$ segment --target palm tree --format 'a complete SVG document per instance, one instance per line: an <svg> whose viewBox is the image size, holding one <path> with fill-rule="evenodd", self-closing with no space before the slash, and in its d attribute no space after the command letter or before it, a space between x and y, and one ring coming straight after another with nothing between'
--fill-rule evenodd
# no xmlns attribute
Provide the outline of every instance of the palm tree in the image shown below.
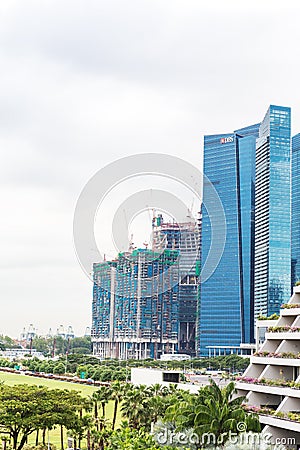
<svg viewBox="0 0 300 450"><path fill-rule="evenodd" d="M148 387L147 389L151 395L160 395L164 392L165 388L167 390L169 389L165 386L162 386L158 383L157 383Z"/></svg>
<svg viewBox="0 0 300 450"><path fill-rule="evenodd" d="M176 423L178 429L182 430L193 429L196 434L201 438L202 445L210 443L212 439L215 447L219 446L223 447L230 436L230 432L238 434L245 431L252 431L256 432L260 431L260 426L258 416L254 414L247 414L243 406L244 397L233 397L236 392L234 383L232 382L222 389L211 379L210 385L200 390L198 395L190 397L186 396L185 401L173 406L168 409L166 417ZM243 427L239 426L242 422Z"/></svg>
<svg viewBox="0 0 300 450"><path fill-rule="evenodd" d="M94 405L94 417L97 422L98 418L98 415L99 417L98 410L98 406L100 403L102 410L102 415L105 419L106 413L106 406L110 399L112 394L110 386L106 386L102 385L97 391L92 394L91 399Z"/></svg>
<svg viewBox="0 0 300 450"><path fill-rule="evenodd" d="M150 392L146 386L142 385L140 386L131 386L129 390L128 388L124 394L121 410L124 417L125 416L129 423L132 428L138 429L143 424L144 420L145 412L145 408L147 400L150 396ZM149 412L146 413L149 415Z"/></svg>
<svg viewBox="0 0 300 450"><path fill-rule="evenodd" d="M151 427L151 423L157 423L158 418L162 416L169 405L171 401L172 397L168 388L166 387L162 387L159 383L148 387L144 385L136 386L131 386L124 394L121 410L132 428L139 429L143 427L149 431Z"/></svg>
<svg viewBox="0 0 300 450"><path fill-rule="evenodd" d="M111 397L113 401L114 399L114 409L113 413L112 430L116 429L115 428L116 421L119 403L122 401L124 394L125 389L125 384L119 381L116 381L111 384Z"/></svg>
<svg viewBox="0 0 300 450"><path fill-rule="evenodd" d="M145 413L146 413L146 418L148 418L149 426L150 426L152 422L153 424L157 423L158 419L162 417L168 405L168 401L167 403L166 399L167 398L160 395L155 395L157 396L150 397L147 402L147 405ZM148 413L147 415L147 411L148 409Z"/></svg>

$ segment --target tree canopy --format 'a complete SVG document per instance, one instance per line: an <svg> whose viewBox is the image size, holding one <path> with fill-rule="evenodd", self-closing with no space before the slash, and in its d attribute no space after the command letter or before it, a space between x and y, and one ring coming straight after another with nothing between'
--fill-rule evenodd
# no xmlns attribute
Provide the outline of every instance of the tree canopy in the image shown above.
<svg viewBox="0 0 300 450"><path fill-rule="evenodd" d="M14 386L0 385L0 428L2 432L8 434L13 442L13 448L16 450L21 450L26 442L28 436L35 431L43 429L51 429L56 425L63 425L69 429L76 427L78 422L78 416L77 411L87 405L86 402L77 392L57 389L51 390L43 386L39 386L18 385Z"/></svg>

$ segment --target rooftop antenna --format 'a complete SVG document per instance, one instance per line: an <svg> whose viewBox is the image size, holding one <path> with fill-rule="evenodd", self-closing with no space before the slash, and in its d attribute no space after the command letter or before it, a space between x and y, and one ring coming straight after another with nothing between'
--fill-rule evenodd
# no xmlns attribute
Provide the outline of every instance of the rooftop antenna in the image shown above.
<svg viewBox="0 0 300 450"><path fill-rule="evenodd" d="M191 207L187 209L187 216L185 216L189 219L193 219L193 215L192 213L194 205L195 198L193 197L191 205Z"/></svg>

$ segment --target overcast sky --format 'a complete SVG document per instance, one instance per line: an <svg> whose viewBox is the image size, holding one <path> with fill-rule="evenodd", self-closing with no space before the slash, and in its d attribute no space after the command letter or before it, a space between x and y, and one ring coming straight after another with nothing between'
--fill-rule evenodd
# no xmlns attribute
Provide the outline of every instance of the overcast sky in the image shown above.
<svg viewBox="0 0 300 450"><path fill-rule="evenodd" d="M226 132L262 120L269 103L292 106L292 125L294 134L300 131L299 15L300 8L298 0L224 1L178 0L69 0L0 0L0 172L1 206L0 235L1 257L0 292L0 332L18 336L23 327L33 323L41 333L61 325L73 325L76 334L82 334L91 321L92 284L80 268L73 248L72 223L76 201L84 185L95 172L108 163L127 155L145 152L167 153L181 157L200 167L203 135Z"/></svg>

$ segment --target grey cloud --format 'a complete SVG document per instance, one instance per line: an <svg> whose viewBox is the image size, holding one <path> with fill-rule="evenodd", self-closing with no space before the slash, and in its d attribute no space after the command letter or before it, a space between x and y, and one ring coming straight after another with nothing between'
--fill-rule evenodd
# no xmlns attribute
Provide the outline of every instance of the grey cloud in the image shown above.
<svg viewBox="0 0 300 450"><path fill-rule="evenodd" d="M181 157L201 167L202 134L232 130L261 120L269 102L292 106L295 133L300 131L300 110L298 46L300 30L298 26L299 8L298 2L221 0L208 2L196 0L92 0L86 1L72 0L3 0L0 5L0 165L1 208L4 218L0 223L1 267L5 268L0 285L0 297L9 307L2 309L7 330L14 333L26 322L41 320L36 308L43 306L50 319L55 316L48 303L61 306L61 315L68 315L68 321L82 328L82 320L90 321L91 284L79 270L72 245L72 218L76 200L85 183L100 168L117 158L139 152L162 152ZM18 309L19 315L12 320L13 308Z"/></svg>

